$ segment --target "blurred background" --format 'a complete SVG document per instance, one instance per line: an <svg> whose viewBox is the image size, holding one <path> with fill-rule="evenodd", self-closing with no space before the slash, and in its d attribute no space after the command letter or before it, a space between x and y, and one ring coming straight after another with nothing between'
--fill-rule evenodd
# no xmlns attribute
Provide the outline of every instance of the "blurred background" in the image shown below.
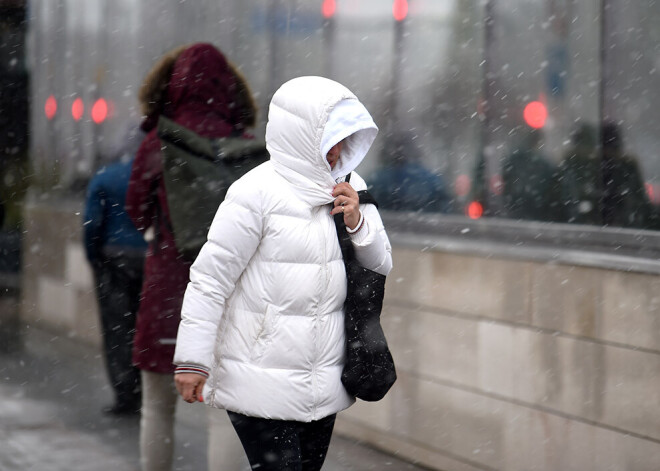
<svg viewBox="0 0 660 471"><path fill-rule="evenodd" d="M389 278L384 323L401 376L391 394L379 404L359 404L341 416L336 431L437 470L574 469L655 470L660 462L660 221L660 3L654 0L149 0L0 0L0 282L0 332L4 351L20 350L26 327L59 333L92 348L100 344L94 291L81 240L83 193L93 173L140 142L132 131L141 119L136 93L146 73L162 54L179 45L200 41L215 43L244 74L256 95L259 108L256 136L263 137L270 97L283 82L300 75L323 75L345 84L362 100L382 131L359 170L378 200L394 249L395 268Z"/></svg>

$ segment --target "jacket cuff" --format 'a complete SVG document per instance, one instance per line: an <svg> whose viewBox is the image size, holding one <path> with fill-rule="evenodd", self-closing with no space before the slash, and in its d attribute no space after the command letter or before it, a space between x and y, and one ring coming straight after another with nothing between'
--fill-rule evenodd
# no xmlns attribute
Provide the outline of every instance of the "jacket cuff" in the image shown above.
<svg viewBox="0 0 660 471"><path fill-rule="evenodd" d="M364 244L367 239L369 235L369 226L366 218L360 223L356 226L358 230L352 233L348 233L353 244L360 245Z"/></svg>
<svg viewBox="0 0 660 471"><path fill-rule="evenodd" d="M175 368L174 374L185 373L194 373L202 375L208 378L210 371L209 369L203 366L191 364L180 364Z"/></svg>
<svg viewBox="0 0 660 471"><path fill-rule="evenodd" d="M364 222L364 216L362 212L360 212L360 217L358 222L354 229L350 229L347 225L346 229L349 234L354 234L361 230Z"/></svg>

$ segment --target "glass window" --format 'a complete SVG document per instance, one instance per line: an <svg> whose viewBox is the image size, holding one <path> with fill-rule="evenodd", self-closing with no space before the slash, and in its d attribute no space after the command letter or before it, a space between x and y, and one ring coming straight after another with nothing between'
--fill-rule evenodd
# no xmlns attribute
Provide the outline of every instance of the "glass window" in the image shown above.
<svg viewBox="0 0 660 471"><path fill-rule="evenodd" d="M604 10L603 59L602 121L600 131L603 191L602 198L602 223L610 226L660 229L659 207L660 159L660 135L657 131L660 124L660 90L658 76L660 48L660 2L608 1Z"/></svg>
<svg viewBox="0 0 660 471"><path fill-rule="evenodd" d="M306 2L295 0L217 2L202 0L195 7L173 0L153 12L123 0L101 19L99 5L76 9L81 0L62 0L58 2L33 2L33 144L35 161L54 162L66 181L98 164L96 153L112 154L111 145L124 131L126 116L139 118L134 96L147 69L165 51L180 44L200 40L216 43L245 74L257 97L261 112L257 134L263 133L271 94L285 81L297 75L326 75L354 90L373 115L381 130L368 158L359 169L384 209L401 213L418 212L501 219L655 229L659 228L660 172L658 123L660 104L657 75L660 46L660 2L625 0L451 0ZM87 120L74 121L69 111L75 98L82 97L88 111L98 95L113 100L114 114L99 127ZM136 21L120 21L132 7ZM135 24L151 24L150 28L135 28Z"/></svg>
<svg viewBox="0 0 660 471"><path fill-rule="evenodd" d="M391 89L391 100L380 117L385 129L381 136L376 168L367 177L383 208L398 211L425 211L464 214L472 218L487 217L620 227L659 229L660 165L657 155L660 96L657 85L657 60L660 41L657 25L660 14L660 3L598 0L502 0L443 2L441 9L436 2L420 1L412 3L408 18L393 25L395 46L392 61L397 78Z"/></svg>
<svg viewBox="0 0 660 471"><path fill-rule="evenodd" d="M411 4L408 18L398 22L389 18L394 34L390 89L383 114L375 117L381 126L380 144L377 168L365 174L372 192L384 210L449 213L462 210L467 202L470 176L478 148L475 139L479 132L480 125L477 110L481 86L480 67L482 44L482 9L474 1L455 1L441 2L420 0Z"/></svg>

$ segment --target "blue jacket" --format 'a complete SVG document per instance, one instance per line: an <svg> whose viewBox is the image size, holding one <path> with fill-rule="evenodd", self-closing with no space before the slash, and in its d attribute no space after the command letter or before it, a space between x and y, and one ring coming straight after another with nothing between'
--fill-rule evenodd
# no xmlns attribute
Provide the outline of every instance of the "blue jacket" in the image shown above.
<svg viewBox="0 0 660 471"><path fill-rule="evenodd" d="M411 162L404 162L381 168L374 172L367 180L370 184L369 191L379 204L380 210L436 212L447 213L451 211L451 197L448 192L447 185L441 176L433 173L417 163Z"/></svg>
<svg viewBox="0 0 660 471"><path fill-rule="evenodd" d="M100 169L90 182L87 190L86 203L83 226L84 230L84 243L88 260L92 263L98 261L102 251L119 254L126 253L144 253L147 246L142 235L135 227L125 211L125 198L132 166L133 159L125 162L121 161L108 165Z"/></svg>

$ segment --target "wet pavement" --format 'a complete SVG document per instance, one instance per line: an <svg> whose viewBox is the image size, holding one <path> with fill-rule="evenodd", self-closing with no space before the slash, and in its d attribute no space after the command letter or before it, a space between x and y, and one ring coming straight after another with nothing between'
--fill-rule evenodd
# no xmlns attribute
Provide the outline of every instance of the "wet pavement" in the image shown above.
<svg viewBox="0 0 660 471"><path fill-rule="evenodd" d="M139 471L139 417L108 417L100 410L111 403L112 395L106 378L100 351L71 339L56 336L40 330L27 329L22 336L23 349L0 357L0 471L77 471ZM175 470L181 471L206 470L207 418L208 408L201 404L190 405L181 401L177 407L176 438L174 446ZM323 471L416 470L425 469L334 434ZM240 469L233 464L222 469L232 471ZM237 455L234 447L228 454ZM234 433L227 424L229 434Z"/></svg>

